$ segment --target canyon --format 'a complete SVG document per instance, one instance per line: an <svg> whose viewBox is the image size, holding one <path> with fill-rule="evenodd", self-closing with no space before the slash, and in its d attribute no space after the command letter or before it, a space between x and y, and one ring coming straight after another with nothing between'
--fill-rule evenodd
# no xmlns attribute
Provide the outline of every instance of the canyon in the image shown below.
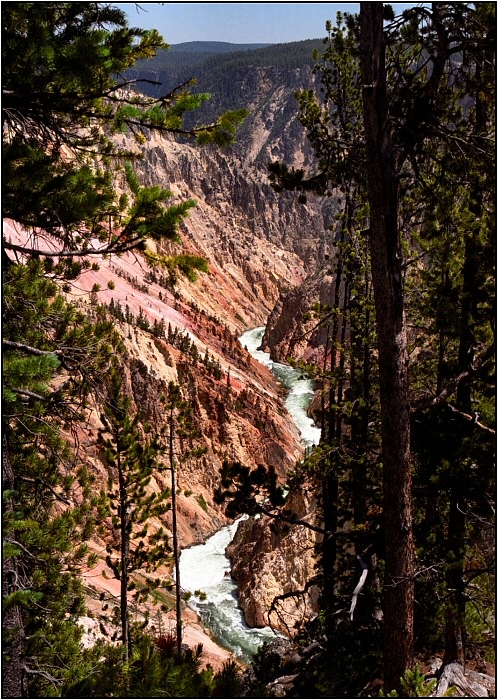
<svg viewBox="0 0 498 700"><path fill-rule="evenodd" d="M493 108L494 12L490 5L395 10L367 2L357 16L341 12L324 26L325 39L270 45L184 44L168 50L158 33L128 27L124 13L101 3L9 3L5 11L4 228L3 414L5 695L22 696L323 697L442 693L451 684L473 696L487 696L493 681L486 675L495 658L495 386ZM486 682L467 682L472 667Z"/></svg>
<svg viewBox="0 0 498 700"><path fill-rule="evenodd" d="M321 270L330 257L330 226L339 205L335 199L309 196L305 202L294 193L275 193L270 185L267 169L268 160L283 158L293 167L312 167L312 158L303 133L295 118L297 107L292 91L314 81L309 66L286 70L268 66L252 71L244 86L249 116L236 145L226 148L196 147L173 138L149 134L145 145L132 144L139 158L133 165L142 185L157 184L171 192L170 205L190 199L197 201L180 227L181 245L170 243L155 247L161 255L190 254L207 260L208 271L198 273L196 282L179 275L173 288L159 268L151 268L138 252L106 257L80 275L66 292L68 298L92 318L97 311L114 318L125 348L123 379L133 412L158 431L166 422L159 399L171 381L179 384L194 413L198 434L194 446L203 450L202 458L182 463L178 473L178 532L181 549L200 543L230 521L213 499L223 460L237 461L253 469L260 464L275 468L281 484L303 453L302 438L284 406L285 392L267 368L256 361L237 339L245 330L267 324L263 345L278 362L311 357L308 343L295 340L307 329L303 317L314 302L325 303L330 280ZM243 523L230 550L234 577L238 580L241 606L250 625L262 626L273 598L295 586L302 587L313 571L313 538L309 538L309 552L301 558L295 555L302 547L303 533L273 535L265 519ZM115 600L119 586L105 562L106 547L117 547L116 531L109 522L90 545L99 556L98 565L83 573L89 616L81 620L87 644L103 633L109 637L116 633ZM98 395L88 404L86 420L69 439L75 444L76 461L91 471L99 488L106 483L110 473L98 441L102 408ZM151 629L174 629L174 602L171 590L171 567L165 566L157 572L164 584L161 589L162 609L151 603L135 609L135 620L149 616ZM205 648L204 662L220 668L229 654L211 641L193 614L186 610L184 641L193 646L201 640ZM293 493L290 498L299 513L313 518L314 499ZM248 556L258 553L258 585L244 579ZM159 491L171 485L168 471L159 467L149 487ZM25 240L27 234L17 225L6 221L6 236L15 243ZM171 513L151 521L152 533L163 525L171 535ZM288 620L299 612L296 605L286 607L287 622L271 621L288 633ZM316 592L311 592L304 616L316 613ZM129 136L116 136L117 146L131 147ZM321 332L313 333L315 349L320 347Z"/></svg>

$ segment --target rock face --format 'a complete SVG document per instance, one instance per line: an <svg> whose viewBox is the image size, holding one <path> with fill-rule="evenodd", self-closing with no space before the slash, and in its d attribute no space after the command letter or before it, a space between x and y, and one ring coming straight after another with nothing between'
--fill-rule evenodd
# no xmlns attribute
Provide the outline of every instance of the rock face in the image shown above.
<svg viewBox="0 0 498 700"><path fill-rule="evenodd" d="M326 268L311 275L300 285L288 292L281 295L268 319L262 343L263 350L270 353L273 360L279 362L287 362L289 358L320 363L323 358L323 352L328 333L327 313L326 309L330 307L334 288L333 281L333 276L330 270ZM320 323L320 316L315 311L317 304L324 310L324 321Z"/></svg>
<svg viewBox="0 0 498 700"><path fill-rule="evenodd" d="M201 275L196 286L181 280L177 289L182 297L177 309L189 316L188 305L194 304L212 317L219 319L234 335L251 326L267 324L263 345L275 361L286 362L289 357L319 362L327 334L327 326L317 326L317 319L311 310L314 304L330 305L333 281L327 262L330 251L330 225L338 205L332 197L324 201L312 196L303 204L294 193L277 194L270 188L265 164L278 158L295 167L312 167L312 158L303 131L295 119L296 103L291 92L297 87L310 87L313 79L309 67L291 73L263 67L250 73L243 86L250 98L251 115L236 146L222 151L210 147L199 149L167 139L150 139L138 174L147 185L157 182L171 190L176 201L192 197L198 202L181 231L186 252L203 256L209 261L210 275ZM239 585L240 602L249 625L265 625L274 597L302 589L314 572L313 534L306 530L260 520L243 522L230 550L234 577ZM209 395L208 387L198 387L200 377L189 376L193 394L198 400L199 414L205 416L208 438L216 444L213 451L228 456L249 465L260 454L283 475L299 452L281 439L257 436L257 412L245 412L244 421L238 416L225 421L221 399ZM311 589L301 596L286 598L272 616L272 623L287 631L316 612L316 590ZM214 352L228 373L223 344L209 324L192 326L189 318L188 328ZM202 471L203 485L194 471L187 479L197 489L201 488L209 506L215 475L206 464ZM230 380L235 391L247 387L247 375L230 361ZM295 496L294 510L305 516L313 512L314 502L296 502L305 496ZM200 536L191 525L186 543ZM222 418L220 423L208 425L215 415ZM259 388L269 379L265 377Z"/></svg>
<svg viewBox="0 0 498 700"><path fill-rule="evenodd" d="M314 574L316 533L301 525L291 527L283 521L263 517L259 519L251 518L240 523L233 541L227 548L227 555L232 565L231 573L238 585L240 606L249 626L261 627L269 624L291 636L306 621L315 616L318 610L318 590L316 586L306 586ZM313 492L303 489L289 495L287 506L293 516L312 523L316 506Z"/></svg>
<svg viewBox="0 0 498 700"><path fill-rule="evenodd" d="M337 207L333 198L324 201L311 197L303 204L294 193L276 194L269 185L266 167L268 160L281 159L296 167L312 167L312 158L302 130L294 118L297 107L292 91L313 84L309 67L288 72L262 66L246 76L244 87L252 113L238 144L231 149L198 148L170 139L151 136L135 167L142 184L159 184L171 191L171 204L195 198L197 204L180 230L183 246L167 245L160 252L168 254L188 253L208 260L209 273L200 273L196 284L180 277L174 291L161 281L161 270L151 271L141 257L129 254L100 261L100 268L85 271L68 297L92 314L99 304L115 317L127 350L125 381L133 406L155 429L163 425L159 397L169 382L179 382L193 407L200 435L195 446L206 449L200 460L182 465L179 475L178 521L181 547L203 541L227 521L212 499L223 459L233 459L252 467L259 463L275 467L281 479L303 454L298 432L284 407L282 392L268 370L253 360L236 339L244 330L265 324L273 308L265 341L275 359L285 359L291 354L308 358L307 344L299 336L312 325L302 320L318 288L318 301L327 297L329 281L323 275L301 283L321 268L329 250L329 226ZM274 596L303 588L313 569L313 536L304 529L252 520L242 527L231 550L248 624L263 625ZM97 397L78 436L79 458L94 472L98 484L106 484L109 471L97 443L100 408ZM290 597L282 603L281 618L273 613L272 621L284 628L300 623L304 601ZM100 575L106 568L103 558L95 569L86 573L87 585L113 595L109 582ZM117 308L136 320L139 316L151 326L162 324L163 334L154 334L116 315ZM294 509L304 518L313 511L313 498L295 495ZM98 553L114 542L115 534L110 524L105 533L95 539L94 548ZM160 489L168 485L168 472L159 470L151 487ZM311 589L305 596L305 611L316 610L316 593ZM11 226L9 236L23 238L24 232ZM170 515L154 525L170 527ZM321 330L312 335L318 346Z"/></svg>

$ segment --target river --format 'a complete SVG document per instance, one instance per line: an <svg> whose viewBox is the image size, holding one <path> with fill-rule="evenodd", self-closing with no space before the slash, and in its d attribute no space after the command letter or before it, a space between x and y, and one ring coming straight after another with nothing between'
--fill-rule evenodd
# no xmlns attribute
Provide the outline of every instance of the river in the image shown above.
<svg viewBox="0 0 498 700"><path fill-rule="evenodd" d="M250 662L254 654L264 641L275 638L275 634L269 627L261 629L250 628L246 625L237 602L237 590L235 582L229 576L230 563L225 554L225 549L234 536L238 525L238 520L218 532L201 545L194 546L183 551L180 558L180 579L182 588L192 594L188 605L197 612L205 626L210 629L217 641L243 661ZM319 442L320 430L307 415L306 411L313 396L313 386L311 380L303 379L300 371L289 366L273 362L268 354L259 350L265 327L261 327L245 332L239 339L242 345L246 347L253 357L270 369L274 375L289 391L284 404L301 432L303 447L309 447ZM195 594L200 591L203 595Z"/></svg>

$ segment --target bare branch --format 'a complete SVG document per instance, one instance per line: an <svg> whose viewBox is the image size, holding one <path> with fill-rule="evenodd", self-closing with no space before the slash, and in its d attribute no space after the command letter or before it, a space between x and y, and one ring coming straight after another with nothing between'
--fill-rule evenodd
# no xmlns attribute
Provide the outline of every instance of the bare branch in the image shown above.
<svg viewBox="0 0 498 700"><path fill-rule="evenodd" d="M496 430L484 425L477 420L479 415L477 412L473 415L464 412L458 409L451 404L447 403L448 408L454 413L462 417L466 420L472 423L477 426L481 429L493 435L496 435Z"/></svg>
<svg viewBox="0 0 498 700"><path fill-rule="evenodd" d="M300 597L304 598L305 595L312 586L319 584L322 579L321 574L313 577L308 581L306 583L303 589L289 591L274 597L273 601L267 614L267 619L269 626L273 628L270 620L272 612L275 613L287 630L289 635L292 636L288 626L277 607L277 604L287 599Z"/></svg>
<svg viewBox="0 0 498 700"><path fill-rule="evenodd" d="M9 387L9 390L19 395L36 400L46 402L48 399L48 397L38 394L29 390L25 390L13 387Z"/></svg>
<svg viewBox="0 0 498 700"><path fill-rule="evenodd" d="M35 347L9 340L4 338L2 341L2 345L6 348L10 348L22 351L28 354L41 356L44 355L52 355L58 357L57 352L53 351L41 350Z"/></svg>
<svg viewBox="0 0 498 700"><path fill-rule="evenodd" d="M5 249L14 251L26 255L34 255L46 257L83 257L93 255L102 256L114 253L119 254L133 250L142 242L142 238L138 237L130 241L129 239L125 242L118 244L118 240L99 249L89 248L56 251L44 250L46 251L10 243L4 240L3 245Z"/></svg>
<svg viewBox="0 0 498 700"><path fill-rule="evenodd" d="M281 520L290 524L303 526L310 530L329 537L335 536L339 533L334 533L314 525L306 521L288 516L283 513L275 513L269 510L262 505L258 503L258 510L263 514L271 518Z"/></svg>
<svg viewBox="0 0 498 700"><path fill-rule="evenodd" d="M29 668L24 664L23 670L26 674L33 675L37 675L41 676L50 682L55 688L59 688L63 683L62 679L57 679L53 676L47 672L42 670L37 670Z"/></svg>
<svg viewBox="0 0 498 700"><path fill-rule="evenodd" d="M23 552L29 556L29 557L38 561L42 561L42 559L38 557L31 552L22 544L16 540L8 538L8 543L20 548Z"/></svg>
<svg viewBox="0 0 498 700"><path fill-rule="evenodd" d="M350 615L350 619L353 620L353 616L357 601L358 596L362 589L365 583L368 573L368 568L366 564L358 554L356 557L359 562L362 569L362 573L360 577L359 581L353 592L351 607L349 611Z"/></svg>

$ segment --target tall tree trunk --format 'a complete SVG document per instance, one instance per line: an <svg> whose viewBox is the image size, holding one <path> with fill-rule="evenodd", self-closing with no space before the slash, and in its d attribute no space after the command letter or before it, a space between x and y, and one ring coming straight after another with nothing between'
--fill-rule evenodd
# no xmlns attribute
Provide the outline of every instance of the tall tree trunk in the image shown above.
<svg viewBox="0 0 498 700"><path fill-rule="evenodd" d="M176 625L177 651L179 658L182 653L182 619L181 596L180 569L180 552L178 535L177 518L176 485L176 479L174 457L174 408L172 407L170 411L169 440L169 454L171 478L172 512L173 550L175 571L176 583Z"/></svg>
<svg viewBox="0 0 498 700"><path fill-rule="evenodd" d="M398 224L399 196L388 113L383 26L383 3L363 2L360 9L361 57L364 120L367 154L368 189L370 209L370 248L378 340L385 533L384 625L385 629L384 654L384 683L387 690L400 689L400 676L413 664L414 548L413 544L410 443L410 423L408 393L408 359L404 310L400 244Z"/></svg>
<svg viewBox="0 0 498 700"><path fill-rule="evenodd" d="M122 639L122 643L125 651L125 661L128 661L130 649L129 626L128 595L129 561L130 540L129 535L128 514L127 510L128 506L127 494L124 476L121 463L119 448L118 442L118 467L120 510L121 532L121 556L120 589L120 608Z"/></svg>
<svg viewBox="0 0 498 700"><path fill-rule="evenodd" d="M21 609L19 605L12 605L3 609L2 622L3 635L2 662L2 698L19 698L23 696L22 689L25 635ZM20 589L18 565L15 557L4 557L2 565L2 595L4 600L10 595ZM15 486L14 472L9 457L7 434L7 427L3 425L2 434L2 472L3 492L13 490ZM4 505L5 512L13 512L13 505L10 497ZM4 540L6 544L13 539L13 533L4 531Z"/></svg>

